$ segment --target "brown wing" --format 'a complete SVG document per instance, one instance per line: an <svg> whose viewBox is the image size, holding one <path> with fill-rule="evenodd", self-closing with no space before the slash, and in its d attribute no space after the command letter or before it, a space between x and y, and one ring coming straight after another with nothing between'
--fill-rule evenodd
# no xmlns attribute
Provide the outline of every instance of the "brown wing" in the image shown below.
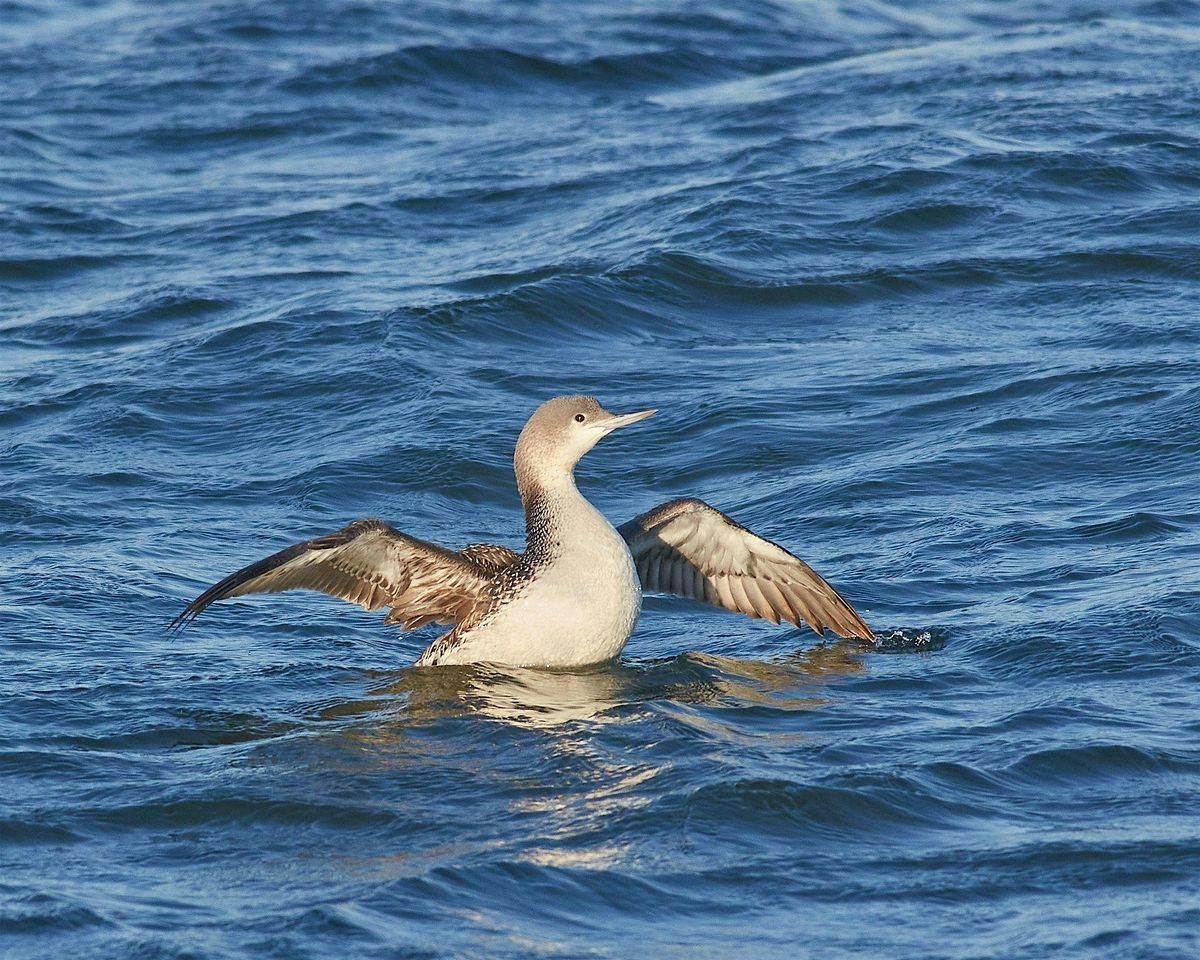
<svg viewBox="0 0 1200 960"><path fill-rule="evenodd" d="M336 532L294 545L232 574L199 595L170 626L178 628L201 613L211 602L251 593L269 593L308 588L356 603L368 610L390 607L388 622L400 622L408 629L431 621L454 623L468 615L484 598L489 580L488 572L474 561L442 547L402 534L380 519L359 520Z"/></svg>
<svg viewBox="0 0 1200 960"><path fill-rule="evenodd" d="M799 626L803 620L821 635L827 626L841 636L872 640L874 635L866 623L838 592L804 562L775 543L759 537L718 510L695 498L666 502L618 528L631 549L644 589L679 595L777 623L783 618Z"/></svg>

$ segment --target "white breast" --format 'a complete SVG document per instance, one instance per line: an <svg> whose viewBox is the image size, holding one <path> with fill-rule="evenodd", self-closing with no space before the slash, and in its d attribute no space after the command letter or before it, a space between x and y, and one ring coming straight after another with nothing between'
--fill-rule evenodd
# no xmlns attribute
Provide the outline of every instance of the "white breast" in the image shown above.
<svg viewBox="0 0 1200 960"><path fill-rule="evenodd" d="M438 660L443 664L459 664L483 661L523 666L570 667L600 662L617 656L635 627L641 606L641 585L626 543L601 514L580 498L583 508L575 508L561 526L570 535L562 537L560 550L509 600L462 637L461 641Z"/></svg>

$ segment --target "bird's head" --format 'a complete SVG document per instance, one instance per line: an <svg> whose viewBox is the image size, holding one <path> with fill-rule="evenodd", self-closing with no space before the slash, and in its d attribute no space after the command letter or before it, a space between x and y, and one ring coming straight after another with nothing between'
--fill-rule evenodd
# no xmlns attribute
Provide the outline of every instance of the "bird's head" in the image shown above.
<svg viewBox="0 0 1200 960"><path fill-rule="evenodd" d="M625 414L614 414L604 408L593 396L574 395L557 397L543 403L532 415L519 435L514 460L519 484L524 488L530 482L545 486L556 478L569 478L575 465L599 440L617 428L645 419L657 411L651 409Z"/></svg>

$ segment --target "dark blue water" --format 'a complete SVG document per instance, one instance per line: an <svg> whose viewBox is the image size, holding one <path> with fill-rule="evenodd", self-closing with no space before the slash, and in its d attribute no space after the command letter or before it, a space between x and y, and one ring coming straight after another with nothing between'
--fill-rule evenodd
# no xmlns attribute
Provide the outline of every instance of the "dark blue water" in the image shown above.
<svg viewBox="0 0 1200 960"><path fill-rule="evenodd" d="M1195 3L772 3L136 2L3 0L0 19L0 952L8 958L456 957L1193 958L1200 955L1200 193L1200 7ZM593 392L615 410L657 406L661 415L602 443L581 465L580 486L617 523L671 496L699 495L802 554L854 601L883 638L878 649L652 598L621 663L573 673L405 669L433 633L403 635L356 608L307 593L222 603L179 637L163 628L205 584L284 545L372 514L452 546L491 538L518 545L524 529L508 461L517 430L539 401L561 392Z"/></svg>

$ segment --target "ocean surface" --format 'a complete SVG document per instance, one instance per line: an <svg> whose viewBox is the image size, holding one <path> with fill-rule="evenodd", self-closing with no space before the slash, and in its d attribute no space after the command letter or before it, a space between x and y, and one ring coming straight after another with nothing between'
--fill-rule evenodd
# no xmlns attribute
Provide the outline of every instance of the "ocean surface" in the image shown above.
<svg viewBox="0 0 1200 960"><path fill-rule="evenodd" d="M0 957L31 958L1006 958L1180 958L1200 955L1200 3L1163 2L596 2L0 0ZM308 592L219 603L180 635L165 626L208 583L279 548L369 515L453 547L485 539L521 546L524 525L509 463L517 430L542 399L576 391L659 416L604 440L579 466L579 486L616 523L671 497L697 495L799 553L849 597L879 634L876 647L652 596L620 662L577 671L408 667L437 628L406 635L358 608Z"/></svg>

